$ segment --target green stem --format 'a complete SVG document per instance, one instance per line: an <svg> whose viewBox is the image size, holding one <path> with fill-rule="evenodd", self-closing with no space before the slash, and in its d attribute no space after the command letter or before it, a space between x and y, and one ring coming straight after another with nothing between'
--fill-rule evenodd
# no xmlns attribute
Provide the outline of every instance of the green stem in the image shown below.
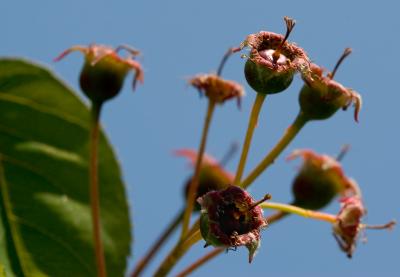
<svg viewBox="0 0 400 277"><path fill-rule="evenodd" d="M251 142L255 128L257 125L259 114L266 96L266 94L258 93L257 94L257 95L253 105L249 120L248 127L243 145L242 151L239 163L237 169L234 184L237 185L239 184L242 177L246 162Z"/></svg>
<svg viewBox="0 0 400 277"><path fill-rule="evenodd" d="M291 126L287 129L285 133L278 143L275 146L267 155L239 185L243 188L247 188L268 166L272 164L279 155L295 137L308 121L308 118L306 117L300 112Z"/></svg>
<svg viewBox="0 0 400 277"><path fill-rule="evenodd" d="M182 226L181 241L185 237L189 228L190 220L191 215L194 207L196 197L199 184L200 171L205 150L208 133L212 117L216 103L213 101L209 100L205 119L203 128L202 135L196 162L195 169L191 183L189 187L188 195L187 199L186 208L184 213Z"/></svg>
<svg viewBox="0 0 400 277"><path fill-rule="evenodd" d="M286 213L290 213L298 215L303 217L310 218L318 220L327 221L325 222L334 223L336 220L336 216L334 215L329 214L305 209L295 206L287 204L270 202L264 202L266 203L261 203L259 206L264 209L272 209L280 211Z"/></svg>
<svg viewBox="0 0 400 277"><path fill-rule="evenodd" d="M92 218L93 238L94 245L95 251L95 257L97 269L97 277L105 277L107 276L105 260L103 247L101 237L100 207L99 196L98 169L98 152L99 130L100 128L99 119L102 105L93 103L92 107L91 112L90 141L90 156L89 179L89 184L91 211Z"/></svg>
<svg viewBox="0 0 400 277"><path fill-rule="evenodd" d="M169 237L180 223L183 217L184 210L183 210L178 213L165 230L155 243L153 245L144 257L139 261L131 275L131 277L135 277L139 276L149 263L163 244L166 242Z"/></svg>
<svg viewBox="0 0 400 277"><path fill-rule="evenodd" d="M157 271L154 275L156 277L162 277L167 275L179 259L189 250L192 245L201 240L201 235L199 230L197 230L190 236L185 240L184 241L180 241L168 255L160 266Z"/></svg>

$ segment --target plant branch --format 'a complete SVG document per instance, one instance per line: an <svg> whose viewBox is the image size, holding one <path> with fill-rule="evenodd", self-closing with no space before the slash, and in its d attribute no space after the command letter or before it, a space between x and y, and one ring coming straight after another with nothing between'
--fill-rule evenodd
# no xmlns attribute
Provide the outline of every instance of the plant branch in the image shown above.
<svg viewBox="0 0 400 277"><path fill-rule="evenodd" d="M199 184L199 180L202 161L204 155L206 144L209 128L213 113L216 103L213 101L209 100L205 119L202 134L201 140L198 153L195 169L191 183L189 187L185 212L184 213L182 226L181 241L185 236L189 228L190 220L191 215L194 207L196 197Z"/></svg>
<svg viewBox="0 0 400 277"><path fill-rule="evenodd" d="M251 172L239 185L243 188L247 188L258 176L262 174L262 172L272 164L279 155L295 137L308 121L308 119L300 112L291 126L287 129L285 133L280 140L275 146L265 157Z"/></svg>
<svg viewBox="0 0 400 277"><path fill-rule="evenodd" d="M254 131L257 125L259 114L261 110L264 101L266 97L266 94L258 93L257 94L257 95L253 105L249 120L248 127L243 145L242 151L239 163L237 168L236 175L234 180L234 184L237 185L240 183L244 170L250 146Z"/></svg>
<svg viewBox="0 0 400 277"><path fill-rule="evenodd" d="M93 237L97 270L97 276L102 277L107 277L103 245L102 246L101 233L100 211L99 194L98 169L98 150L99 132L100 126L99 121L101 109L101 104L93 103L92 107L91 112L90 141L90 156L89 179L90 202L92 219Z"/></svg>
<svg viewBox="0 0 400 277"><path fill-rule="evenodd" d="M329 214L305 209L292 205L280 203L268 202L264 202L259 205L261 208L266 209L272 209L280 211L286 213L296 214L297 215L308 218L325 221L330 223L334 223L336 220L336 216L334 215Z"/></svg>

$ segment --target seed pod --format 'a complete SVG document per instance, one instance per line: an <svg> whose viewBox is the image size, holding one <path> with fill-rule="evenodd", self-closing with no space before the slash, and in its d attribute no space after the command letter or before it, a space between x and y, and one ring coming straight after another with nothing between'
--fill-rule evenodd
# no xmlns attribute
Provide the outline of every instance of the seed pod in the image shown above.
<svg viewBox="0 0 400 277"><path fill-rule="evenodd" d="M333 158L327 155L320 155L310 150L295 150L288 158L290 160L300 156L305 160L292 184L292 190L294 197L294 205L307 209L311 209L316 210L324 208L327 205L338 195L353 194L354 190L351 180L347 177L345 175L340 163Z"/></svg>
<svg viewBox="0 0 400 277"><path fill-rule="evenodd" d="M137 81L143 82L143 71L139 63L132 58L140 53L139 52L126 46L121 46L115 49L107 46L99 45L91 45L87 47L83 46L74 46L68 49L55 59L57 62L73 51L79 51L83 53L85 57L85 62L80 75L80 85L82 90L91 101L96 104L100 104L116 96L120 91L123 85L124 80L127 74L130 70L134 70L136 74L133 81L133 87L134 89ZM117 52L122 49L124 49L128 51L130 55L126 58L121 58Z"/></svg>
<svg viewBox="0 0 400 277"><path fill-rule="evenodd" d="M200 93L204 93L209 100L217 103L222 104L226 101L236 97L239 106L241 98L245 95L243 87L239 84L233 81L225 80L217 75L213 74L201 74L203 75L198 75L189 80L189 83L193 86L198 89Z"/></svg>
<svg viewBox="0 0 400 277"><path fill-rule="evenodd" d="M203 157L202 165L200 171L199 183L198 190L196 195L196 199L211 191L220 190L227 188L233 181L234 177L231 173L224 170L222 166L213 158L209 155L205 154ZM187 149L176 150L175 153L176 155L185 157L190 160L192 165L194 165L197 159L197 152L193 150ZM192 176L187 181L184 188L184 194L186 198L189 190L189 187L192 182ZM196 202L194 207L196 211L200 211L200 205Z"/></svg>
<svg viewBox="0 0 400 277"><path fill-rule="evenodd" d="M350 88L346 88L342 85L334 80L332 80L338 67L345 57L352 51L347 47L345 51L335 67L334 71L324 76L322 68L315 64L311 64L308 70L302 71L302 77L305 83L300 92L299 97L299 101L302 113L310 120L323 120L329 118L340 108L346 110L353 103L355 107L354 119L358 122L358 115L362 103L361 96Z"/></svg>
<svg viewBox="0 0 400 277"><path fill-rule="evenodd" d="M202 236L206 242L206 246L211 245L219 247L223 247L236 249L236 247L244 245L249 249L249 262L251 262L256 252L260 245L260 233L263 228L267 226L266 220L263 216L263 210L257 205L271 197L267 195L260 201L254 201L250 194L239 187L235 186L230 186L224 190L209 192L197 200L201 206L200 228Z"/></svg>
<svg viewBox="0 0 400 277"><path fill-rule="evenodd" d="M244 71L247 82L256 92L264 94L273 94L281 92L287 88L292 82L294 74L308 66L309 61L307 55L303 49L292 43L286 41L295 24L295 20L285 17L287 29L286 36L270 32L262 31L258 33L249 35L239 48L250 47L250 53L245 65Z"/></svg>
<svg viewBox="0 0 400 277"><path fill-rule="evenodd" d="M345 197L340 200L341 204L341 208L337 216L336 222L333 225L333 232L334 236L338 243L341 249L347 254L348 258L351 258L356 247L356 243L361 229L361 219L366 213L366 211L361 200L360 196L355 195L350 197Z"/></svg>

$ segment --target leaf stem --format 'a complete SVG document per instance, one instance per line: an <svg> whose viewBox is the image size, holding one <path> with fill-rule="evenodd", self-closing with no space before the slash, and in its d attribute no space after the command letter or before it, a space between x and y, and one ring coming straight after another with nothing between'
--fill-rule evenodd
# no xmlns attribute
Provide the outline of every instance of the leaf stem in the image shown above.
<svg viewBox="0 0 400 277"><path fill-rule="evenodd" d="M173 232L180 223L183 217L184 210L182 209L173 219L168 226L153 245L144 257L139 261L131 275L131 277L135 277L139 276L149 263L163 244L164 244Z"/></svg>
<svg viewBox="0 0 400 277"><path fill-rule="evenodd" d="M257 125L259 114L261 110L264 101L266 97L266 94L258 93L257 94L252 109L249 120L248 127L243 145L242 151L239 163L237 168L236 175L234 180L234 184L237 185L240 183L242 177L246 162L248 153L253 135L255 128Z"/></svg>
<svg viewBox="0 0 400 277"><path fill-rule="evenodd" d="M195 169L191 183L189 187L188 195L187 199L186 208L184 213L182 226L181 241L185 236L189 228L190 220L191 215L194 207L196 197L199 184L200 171L205 150L208 133L210 124L216 103L213 101L209 100L205 119L202 134L201 140L198 153Z"/></svg>
<svg viewBox="0 0 400 277"><path fill-rule="evenodd" d="M93 239L95 251L95 257L97 269L97 277L105 277L107 276L105 260L103 247L101 237L100 207L99 194L98 171L98 150L99 132L100 126L99 121L102 104L92 103L91 115L90 138L90 157L89 178L89 182L90 200L92 220L93 234Z"/></svg>
<svg viewBox="0 0 400 277"><path fill-rule="evenodd" d="M286 131L282 137L272 150L268 153L265 157L250 173L240 184L240 187L246 188L267 168L272 164L279 155L295 137L308 121L308 118L306 117L300 112L293 123Z"/></svg>

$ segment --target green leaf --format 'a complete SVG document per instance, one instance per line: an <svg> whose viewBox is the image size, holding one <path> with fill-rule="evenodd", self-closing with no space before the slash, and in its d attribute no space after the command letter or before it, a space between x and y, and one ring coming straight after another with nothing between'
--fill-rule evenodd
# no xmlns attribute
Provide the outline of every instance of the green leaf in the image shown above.
<svg viewBox="0 0 400 277"><path fill-rule="evenodd" d="M96 271L92 239L92 232L88 189L89 123L89 111L72 90L66 86L46 69L26 61L14 59L0 59L0 262L3 266L7 276L95 276ZM109 276L124 276L127 258L130 253L131 229L125 190L121 178L121 173L113 151L102 133L99 148L99 169L102 233Z"/></svg>
<svg viewBox="0 0 400 277"><path fill-rule="evenodd" d="M0 277L6 277L4 269L4 268L0 263Z"/></svg>

